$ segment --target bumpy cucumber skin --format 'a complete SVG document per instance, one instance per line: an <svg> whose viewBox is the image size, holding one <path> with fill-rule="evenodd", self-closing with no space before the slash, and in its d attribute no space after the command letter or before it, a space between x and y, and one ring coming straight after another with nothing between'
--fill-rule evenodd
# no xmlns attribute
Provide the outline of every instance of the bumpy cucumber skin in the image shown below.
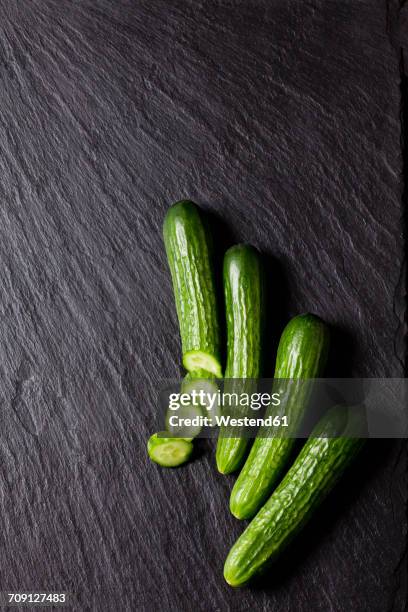
<svg viewBox="0 0 408 612"><path fill-rule="evenodd" d="M294 438L287 438L267 436L262 438L262 430L255 440L245 464L232 490L230 500L230 509L233 515L240 519L249 519L253 517L268 497L276 484L289 458L294 442ZM327 358L329 342L329 334L328 329L324 322L316 316L311 314L303 314L292 319L284 330L279 344L274 377L278 379L302 379L315 378L322 375ZM303 408L303 398L297 403L295 394L291 402L293 411L301 415ZM295 418L295 414L289 418Z"/></svg>
<svg viewBox="0 0 408 612"><path fill-rule="evenodd" d="M262 311L263 295L262 264L258 251L250 245L235 245L227 251L224 258L223 270L225 302L227 325L227 361L225 373L225 378L247 378L251 379L259 377L261 356Z"/></svg>
<svg viewBox="0 0 408 612"><path fill-rule="evenodd" d="M233 546L227 558L224 569L225 580L232 586L240 586L246 583L254 576L260 572L281 553L308 520L316 508L335 484L363 444L363 440L351 437L313 437L307 441L294 463L276 490ZM320 435L315 429L314 436Z"/></svg>
<svg viewBox="0 0 408 612"><path fill-rule="evenodd" d="M260 376L261 360L261 350L263 291L263 275L260 257L257 250L249 245L236 245L225 253L223 270L225 302L227 329L227 359L225 375L225 379L256 379ZM239 469L244 459L249 440L243 437L222 437L222 427L217 445L216 458L217 467L220 472L227 474ZM229 392L227 381L224 391Z"/></svg>
<svg viewBox="0 0 408 612"><path fill-rule="evenodd" d="M186 367L185 356L200 352L209 356L213 362L212 370L215 375L221 377L220 342L220 335L214 278L210 258L210 239L201 217L198 207L192 202L185 200L176 203L169 208L165 217L163 231L165 246L172 278L182 345L183 362ZM187 362L187 370L191 369Z"/></svg>

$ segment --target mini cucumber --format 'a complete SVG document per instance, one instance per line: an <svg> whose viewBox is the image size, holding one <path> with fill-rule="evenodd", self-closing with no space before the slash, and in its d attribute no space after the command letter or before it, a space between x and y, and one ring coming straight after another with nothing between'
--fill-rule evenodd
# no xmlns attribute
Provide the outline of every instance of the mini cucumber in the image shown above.
<svg viewBox="0 0 408 612"><path fill-rule="evenodd" d="M364 442L354 437L353 428L349 433L341 427L342 416L337 412L319 423L290 469L276 490L233 546L227 558L224 569L225 580L232 586L240 586L246 583L254 576L260 572L281 553L310 517L315 509L333 487Z"/></svg>
<svg viewBox="0 0 408 612"><path fill-rule="evenodd" d="M262 267L260 257L256 249L249 245L236 245L227 251L224 258L223 274L227 330L227 361L226 365L224 393L237 392L236 387L251 385L260 376L262 321L263 291ZM228 474L238 469L242 463L250 440L244 437L229 437L225 426L221 428L217 444L216 457L217 468L222 473ZM251 392L248 388L241 388L241 392ZM238 416L236 413L239 407L235 407L233 416ZM229 379L242 379L235 382Z"/></svg>
<svg viewBox="0 0 408 612"><path fill-rule="evenodd" d="M230 509L233 515L240 519L248 519L253 517L267 499L286 465L294 443L294 438L276 436L261 427L245 464L232 490L230 500ZM328 329L322 320L310 313L294 317L288 324L282 334L278 349L274 379L307 379L321 376L327 359L329 339ZM307 401L305 384L299 384L294 387L285 407L285 411L294 427L303 414Z"/></svg>
<svg viewBox="0 0 408 612"><path fill-rule="evenodd" d="M183 364L187 371L192 372L203 369L221 378L222 374L220 350L220 335L214 276L211 263L210 248L210 237L201 217L198 207L193 202L185 200L175 203L167 212L164 222L163 233L167 256L171 273L182 344Z"/></svg>
<svg viewBox="0 0 408 612"><path fill-rule="evenodd" d="M181 438L175 438L169 437L169 432L158 432L162 435L168 437L158 437L158 433L152 435L148 441L147 448L150 459L156 463L163 467L176 467L188 461L193 451L193 446L191 441Z"/></svg>

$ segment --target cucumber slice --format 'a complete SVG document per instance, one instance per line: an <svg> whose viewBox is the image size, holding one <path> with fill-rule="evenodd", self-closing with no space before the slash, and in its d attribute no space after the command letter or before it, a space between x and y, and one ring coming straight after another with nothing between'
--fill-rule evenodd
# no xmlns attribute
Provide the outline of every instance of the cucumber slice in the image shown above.
<svg viewBox="0 0 408 612"><path fill-rule="evenodd" d="M171 433L172 436L178 439L182 439L191 441L194 438L198 436L201 430L201 425L170 424L170 417L176 417L180 421L187 419L193 419L197 417L203 416L202 408L198 405L191 404L186 406L181 406L176 410L168 410L166 416L166 430Z"/></svg>
<svg viewBox="0 0 408 612"><path fill-rule="evenodd" d="M182 393L192 394L193 390L199 393L203 392L205 397L200 396L201 404L203 411L203 413L211 422L213 426L215 424L214 420L215 416L220 416L221 414L218 395L219 387L215 376L207 371L203 370L197 370L199 371L189 372L185 377L181 389ZM210 401L209 396L213 396Z"/></svg>
<svg viewBox="0 0 408 612"><path fill-rule="evenodd" d="M205 370L218 378L222 378L222 369L219 360L212 355L201 350L192 350L187 352L183 356L183 364L188 372L193 372L197 370Z"/></svg>
<svg viewBox="0 0 408 612"><path fill-rule="evenodd" d="M194 390L199 394L202 390L205 394L204 401L200 404L204 408L209 408L211 404L208 400L208 395L216 395L219 389L215 376L207 371L203 370L197 370L199 371L189 372L184 379L181 388L181 392L184 393L191 394Z"/></svg>
<svg viewBox="0 0 408 612"><path fill-rule="evenodd" d="M168 432L160 432L152 435L149 440L147 446L148 453L151 460L163 467L176 467L188 461L193 451L193 446L191 442L181 438L163 437L158 437L159 435L168 436Z"/></svg>

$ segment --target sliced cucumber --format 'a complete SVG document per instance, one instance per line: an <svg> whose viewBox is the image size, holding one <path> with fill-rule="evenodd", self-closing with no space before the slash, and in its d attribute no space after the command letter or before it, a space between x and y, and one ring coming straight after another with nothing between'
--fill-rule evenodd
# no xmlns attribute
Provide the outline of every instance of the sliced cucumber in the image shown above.
<svg viewBox="0 0 408 612"><path fill-rule="evenodd" d="M188 373L185 378L182 385L182 392L191 394L195 391L198 393L203 392L204 395L200 395L201 406L202 406L204 415L213 422L215 416L220 416L221 414L218 395L219 387L216 379L214 375L204 370L199 370L199 371Z"/></svg>
<svg viewBox="0 0 408 612"><path fill-rule="evenodd" d="M208 396L217 394L219 388L214 374L204 370L198 370L193 372L189 372L184 378L181 389L182 393L191 394L194 390L198 393L202 391L204 394L204 401L200 404L204 408L208 408L211 404L209 403Z"/></svg>
<svg viewBox="0 0 408 612"><path fill-rule="evenodd" d="M171 273L182 344L183 365L190 372L202 369L222 378L220 355L221 342L218 315L218 311L211 253L211 239L206 225L203 220L199 209L193 202L185 200L176 203L168 209L164 222L163 232L167 256Z"/></svg>
<svg viewBox="0 0 408 612"><path fill-rule="evenodd" d="M197 370L205 370L218 378L222 378L222 371L219 359L204 351L200 350L189 350L183 356L183 364L188 372L193 372Z"/></svg>
<svg viewBox="0 0 408 612"><path fill-rule="evenodd" d="M188 461L193 451L193 444L189 441L182 438L162 437L158 437L159 435L168 436L168 432L160 432L152 435L149 440L147 446L148 453L151 460L163 467L176 467Z"/></svg>
<svg viewBox="0 0 408 612"><path fill-rule="evenodd" d="M187 440L191 440L199 435L201 429L201 425L184 424L183 421L190 420L203 416L203 409L198 405L190 404L185 406L181 406L176 410L171 410L169 409L166 415L166 430L171 433L171 435L177 438L181 438ZM174 420L170 417L175 417L180 423L174 424Z"/></svg>

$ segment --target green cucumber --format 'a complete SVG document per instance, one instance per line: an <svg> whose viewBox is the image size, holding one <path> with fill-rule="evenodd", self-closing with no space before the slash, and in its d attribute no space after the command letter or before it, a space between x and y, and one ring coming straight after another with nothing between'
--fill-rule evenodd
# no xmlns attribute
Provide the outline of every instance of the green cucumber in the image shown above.
<svg viewBox="0 0 408 612"><path fill-rule="evenodd" d="M184 393L190 394L194 391L198 393L203 392L204 396L204 400L201 404L203 409L208 409L211 405L207 395L216 395L219 389L216 378L213 374L204 370L199 370L197 371L187 373L182 383L181 392Z"/></svg>
<svg viewBox="0 0 408 612"><path fill-rule="evenodd" d="M191 372L203 369L221 378L222 374L220 350L220 335L214 276L211 264L210 247L210 238L197 206L192 201L180 201L169 208L164 221L163 234L172 279L182 344L183 364L187 371Z"/></svg>
<svg viewBox="0 0 408 612"><path fill-rule="evenodd" d="M159 432L162 437L158 437L158 433L154 434L149 438L147 446L148 454L151 460L163 467L176 467L188 461L193 451L193 446L190 440L179 438L174 438L170 437L168 432Z"/></svg>
<svg viewBox="0 0 408 612"><path fill-rule="evenodd" d="M200 434L201 429L201 425L187 425L182 422L186 419L192 419L203 416L203 411L200 405L189 404L189 405L180 406L177 410L168 409L166 416L166 429L174 438L180 438L191 441ZM176 421L172 419L172 417L176 417Z"/></svg>
<svg viewBox="0 0 408 612"><path fill-rule="evenodd" d="M225 562L224 573L225 580L232 586L241 586L267 567L269 563L276 559L311 516L315 509L333 487L364 442L354 437L353 426L348 431L343 428L343 414L336 409L318 424L279 486L233 546Z"/></svg>
<svg viewBox="0 0 408 612"><path fill-rule="evenodd" d="M218 386L217 381L214 375L204 370L200 370L195 372L187 373L181 384L181 395L191 395L191 403L184 405L180 405L176 410L168 408L166 416L166 429L170 432L172 436L191 440L199 435L201 430L201 425L188 425L176 424L173 418L170 422L171 416L176 416L180 419L191 419L204 416L211 418L214 414L218 414ZM209 400L209 396L215 396L214 400Z"/></svg>
<svg viewBox="0 0 408 612"><path fill-rule="evenodd" d="M288 385L295 385L284 407L291 426L294 430L302 417L308 400L307 393L308 385L300 382L295 384L289 380L287 383L278 379L303 379L316 378L322 375L327 358L329 339L328 329L322 320L311 314L304 314L293 318L286 327L280 339L276 362L274 391L278 391ZM232 490L230 500L230 509L233 515L241 519L252 518L270 495L288 461L294 442L294 438L282 437L261 427L246 462Z"/></svg>
<svg viewBox="0 0 408 612"><path fill-rule="evenodd" d="M216 377L212 374L203 370L199 370L187 374L182 384L182 392L185 393L191 394L195 392L202 394L199 399L202 400L200 404L203 411L204 416L208 418L210 423L213 423L215 417L220 416L219 397L218 398L219 386Z"/></svg>
<svg viewBox="0 0 408 612"><path fill-rule="evenodd" d="M227 251L224 258L223 274L227 330L227 357L224 392L232 393L239 391L234 386L232 379L242 379L235 383L236 387L245 386L240 392L251 392L248 388L260 376L261 360L262 309L263 304L262 271L261 261L257 250L249 245L236 245ZM227 435L227 427L222 427L218 439L216 454L217 469L222 473L228 474L238 469L242 463L250 440L244 437L232 437Z"/></svg>

